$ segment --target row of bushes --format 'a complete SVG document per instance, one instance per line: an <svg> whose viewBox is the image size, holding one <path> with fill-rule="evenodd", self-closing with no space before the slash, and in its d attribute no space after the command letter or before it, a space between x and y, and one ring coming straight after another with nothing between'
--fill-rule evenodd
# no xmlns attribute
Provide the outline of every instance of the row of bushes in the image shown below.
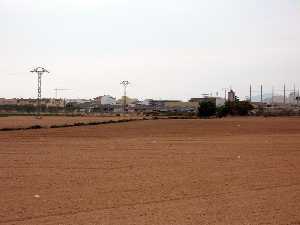
<svg viewBox="0 0 300 225"><path fill-rule="evenodd" d="M202 118L207 118L215 116L220 117L225 117L229 115L234 116L245 116L249 115L250 111L253 110L253 106L250 102L246 101L239 101L237 98L236 101L232 102L226 102L224 106L216 107L215 103L209 101L201 102L199 105L198 112L198 116Z"/></svg>
<svg viewBox="0 0 300 225"><path fill-rule="evenodd" d="M11 131L26 130L39 129L43 128L42 126L38 125L34 125L29 127L23 128L1 128L0 131Z"/></svg>
<svg viewBox="0 0 300 225"><path fill-rule="evenodd" d="M86 122L79 122L72 124L67 124L53 125L49 127L51 128L62 128L71 127L88 126L99 125L103 124L120 123L135 121L140 120L138 119L122 119L120 120L116 120L102 121ZM13 131L24 130L39 129L46 128L48 127L43 127L39 125L34 125L29 127L23 128L1 128L0 131Z"/></svg>

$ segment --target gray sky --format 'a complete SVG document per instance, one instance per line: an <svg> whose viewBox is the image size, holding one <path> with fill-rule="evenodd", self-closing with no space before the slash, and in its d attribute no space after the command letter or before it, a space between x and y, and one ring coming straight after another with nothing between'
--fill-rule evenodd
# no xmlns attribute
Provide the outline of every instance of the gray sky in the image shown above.
<svg viewBox="0 0 300 225"><path fill-rule="evenodd" d="M68 88L73 90L63 93L61 97L78 97L89 98L105 94L110 94L117 97L123 95L119 84L122 79L133 82L128 91L130 96L142 98L185 99L199 96L204 93L216 92L230 86L235 89L241 97L248 95L248 87L251 82L257 91L262 82L269 91L274 85L279 91L284 81L291 89L294 83L300 88L300 0L123 0L0 0L0 97L36 97L36 78L27 71L36 66L45 66L51 73L43 78L43 96L54 97L54 88Z"/></svg>

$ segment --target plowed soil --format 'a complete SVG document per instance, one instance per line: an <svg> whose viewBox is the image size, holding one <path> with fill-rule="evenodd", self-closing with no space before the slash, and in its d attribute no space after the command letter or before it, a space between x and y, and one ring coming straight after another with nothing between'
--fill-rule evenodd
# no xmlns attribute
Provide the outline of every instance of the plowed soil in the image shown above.
<svg viewBox="0 0 300 225"><path fill-rule="evenodd" d="M31 225L154 225L199 225L203 224L248 225L265 224L300 225L300 118L235 118L230 119L196 120L165 120L143 121L95 126L4 132L0 132L0 224Z"/></svg>
<svg viewBox="0 0 300 225"><path fill-rule="evenodd" d="M7 117L0 117L0 129L3 128L26 128L32 126L39 125L43 127L49 127L53 125L61 125L78 123L83 122L83 123L94 122L106 121L113 120L118 120L123 119L129 117L106 116L108 117L98 116L73 116L75 117L67 116L43 116L42 118L38 118L33 116L11 116Z"/></svg>

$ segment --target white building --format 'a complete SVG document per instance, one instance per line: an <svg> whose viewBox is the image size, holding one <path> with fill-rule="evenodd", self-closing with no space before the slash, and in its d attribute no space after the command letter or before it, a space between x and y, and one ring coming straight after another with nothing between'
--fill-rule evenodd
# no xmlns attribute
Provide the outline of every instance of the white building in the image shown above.
<svg viewBox="0 0 300 225"><path fill-rule="evenodd" d="M113 96L107 95L105 95L101 97L101 105L115 105L116 103L116 98L111 97Z"/></svg>
<svg viewBox="0 0 300 225"><path fill-rule="evenodd" d="M146 99L141 102L140 103L141 105L150 106L152 104L153 100L151 99Z"/></svg>
<svg viewBox="0 0 300 225"><path fill-rule="evenodd" d="M220 97L216 97L216 106L219 107L225 105L225 99Z"/></svg>

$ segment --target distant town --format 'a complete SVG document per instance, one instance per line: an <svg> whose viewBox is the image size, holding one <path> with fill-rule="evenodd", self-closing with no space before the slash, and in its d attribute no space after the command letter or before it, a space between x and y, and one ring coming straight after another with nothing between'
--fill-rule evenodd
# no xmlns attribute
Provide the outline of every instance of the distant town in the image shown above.
<svg viewBox="0 0 300 225"><path fill-rule="evenodd" d="M234 102L238 97L233 89L228 92L226 92L224 97L209 95L204 95L197 98L192 98L188 101L174 100L169 99L163 100L159 100L149 99L141 100L124 96L118 99L109 95L99 96L92 99L73 99L51 98L32 99L14 98L12 99L0 98L0 113L35 113L39 104L41 108L41 112L56 113L136 113L173 113L192 114L197 112L200 103L206 101L213 102L218 107L222 106L227 102ZM299 94L294 91L287 94L287 96L275 96L263 95L250 98L246 100L257 108L262 107L268 110L288 110L298 112L299 110Z"/></svg>

